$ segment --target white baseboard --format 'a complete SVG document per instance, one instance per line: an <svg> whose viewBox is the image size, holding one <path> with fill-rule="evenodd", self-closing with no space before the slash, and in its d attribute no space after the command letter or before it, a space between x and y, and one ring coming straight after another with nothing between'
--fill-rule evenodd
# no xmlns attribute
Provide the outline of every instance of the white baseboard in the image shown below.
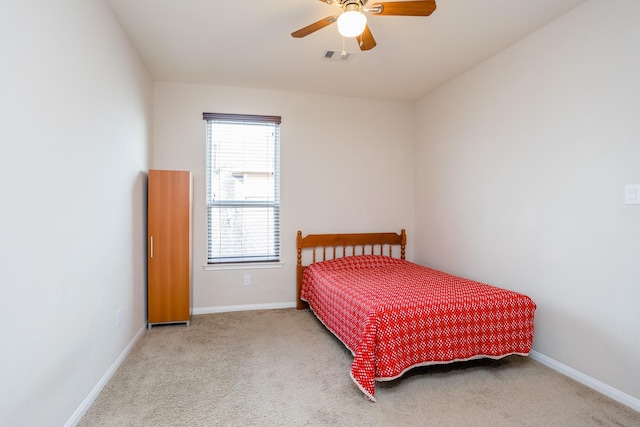
<svg viewBox="0 0 640 427"><path fill-rule="evenodd" d="M554 370L599 392L627 406L636 411L640 412L640 399L635 398L593 378L586 375L547 356L532 350L529 356L533 359Z"/></svg>
<svg viewBox="0 0 640 427"><path fill-rule="evenodd" d="M193 308L191 313L194 315L208 314L241 311L264 310L273 309L296 308L296 302L285 302L283 303L278 303L256 304L244 305L222 306Z"/></svg>
<svg viewBox="0 0 640 427"><path fill-rule="evenodd" d="M112 377L116 371L123 362L135 344L145 331L147 325L145 323L116 360L82 403L66 423L64 427L72 427L76 425L84 415L104 387Z"/></svg>

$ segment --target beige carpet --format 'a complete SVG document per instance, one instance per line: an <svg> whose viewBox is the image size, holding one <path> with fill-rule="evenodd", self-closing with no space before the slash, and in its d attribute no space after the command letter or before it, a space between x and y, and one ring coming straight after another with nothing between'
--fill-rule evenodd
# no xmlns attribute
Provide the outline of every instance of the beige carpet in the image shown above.
<svg viewBox="0 0 640 427"><path fill-rule="evenodd" d="M145 333L80 422L81 426L448 426L640 426L640 414L526 357L514 356L497 361L487 360L419 368L394 381L377 383L377 404L367 401L349 376L351 353L323 327L311 312L288 309L229 313L195 316L190 327L178 325L156 327Z"/></svg>

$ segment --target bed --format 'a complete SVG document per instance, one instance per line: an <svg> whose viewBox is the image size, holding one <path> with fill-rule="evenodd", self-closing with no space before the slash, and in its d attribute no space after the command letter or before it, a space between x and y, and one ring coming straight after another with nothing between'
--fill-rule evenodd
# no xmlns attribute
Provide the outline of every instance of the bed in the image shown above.
<svg viewBox="0 0 640 427"><path fill-rule="evenodd" d="M297 234L297 309L309 308L327 328L350 350L354 357L350 374L352 379L369 400L375 401L375 381L395 380L414 367L484 358L497 359L511 355L528 355L533 341L535 303L526 295L453 275L405 260L406 231L398 233L312 234L303 237L300 230Z"/></svg>

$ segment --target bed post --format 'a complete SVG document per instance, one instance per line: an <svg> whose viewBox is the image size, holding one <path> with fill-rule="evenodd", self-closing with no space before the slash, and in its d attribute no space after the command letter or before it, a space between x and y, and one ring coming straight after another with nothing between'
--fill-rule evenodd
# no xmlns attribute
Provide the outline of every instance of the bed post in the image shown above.
<svg viewBox="0 0 640 427"><path fill-rule="evenodd" d="M401 259L405 260L405 256L406 240L407 240L406 235L406 231L405 229L401 229Z"/></svg>
<svg viewBox="0 0 640 427"><path fill-rule="evenodd" d="M300 299L302 282L303 267L302 266L302 232L299 230L297 233L297 251L296 284L296 308L299 310L306 308L304 302Z"/></svg>

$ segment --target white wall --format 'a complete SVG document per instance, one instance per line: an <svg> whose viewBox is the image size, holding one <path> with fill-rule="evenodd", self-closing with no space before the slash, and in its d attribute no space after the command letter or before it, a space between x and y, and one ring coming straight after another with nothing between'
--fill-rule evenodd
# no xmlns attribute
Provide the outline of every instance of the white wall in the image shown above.
<svg viewBox="0 0 640 427"><path fill-rule="evenodd" d="M640 395L640 206L624 206L624 184L640 184L640 2L633 0L592 0L419 101L417 108L415 260L465 276L525 292L538 303L534 350L639 400Z"/></svg>
<svg viewBox="0 0 640 427"><path fill-rule="evenodd" d="M413 104L387 101L236 88L164 83L156 83L154 93L154 133L153 168L190 170L194 176L194 263L193 270L194 312L201 313L241 306L262 305L268 306L291 305L295 302L295 236L299 228L303 233L396 231L406 227L409 234L409 257L411 252L413 221ZM206 261L205 160L205 122L202 118L202 112L278 115L282 117L281 134L281 241L283 269L206 271L202 268ZM243 286L243 274L252 274L252 286Z"/></svg>
<svg viewBox="0 0 640 427"><path fill-rule="evenodd" d="M2 314L0 364L0 426L60 426L68 422L145 323L145 192L151 130L152 82L103 0L29 0L3 3L0 21L0 306ZM124 325L116 329L115 311L121 307Z"/></svg>

